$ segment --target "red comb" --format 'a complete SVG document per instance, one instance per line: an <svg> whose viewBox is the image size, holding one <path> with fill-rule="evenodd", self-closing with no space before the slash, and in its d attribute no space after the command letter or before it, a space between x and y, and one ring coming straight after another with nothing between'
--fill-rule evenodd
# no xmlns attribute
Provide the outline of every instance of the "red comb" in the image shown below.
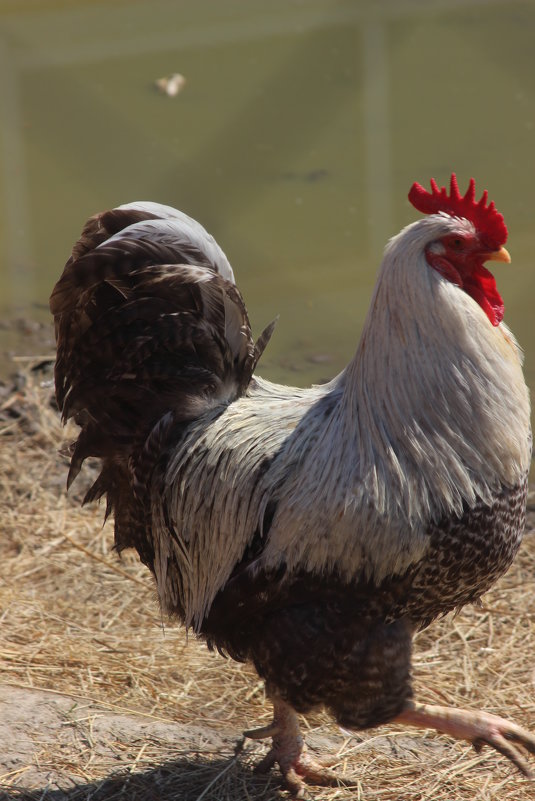
<svg viewBox="0 0 535 801"><path fill-rule="evenodd" d="M412 205L418 210L424 213L429 214L444 212L452 216L465 218L471 221L479 232L484 233L491 244L497 248L504 244L507 239L507 228L504 221L503 215L497 212L493 200L487 207L488 193L486 189L478 203L475 198L475 182L472 177L464 197L460 194L457 182L456 175L452 172L449 196L445 187L439 189L435 179L430 179L432 193L427 191L419 184L415 182L411 188L408 197Z"/></svg>

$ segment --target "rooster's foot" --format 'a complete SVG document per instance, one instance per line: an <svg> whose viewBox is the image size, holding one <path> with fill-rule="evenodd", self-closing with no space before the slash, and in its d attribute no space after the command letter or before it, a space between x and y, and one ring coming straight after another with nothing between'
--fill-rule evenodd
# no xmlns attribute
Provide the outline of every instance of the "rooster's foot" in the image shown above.
<svg viewBox="0 0 535 801"><path fill-rule="evenodd" d="M272 738L272 747L268 753L255 768L255 772L260 773L266 772L277 763L285 780L287 786L294 798L306 798L307 794L305 782L317 785L338 785L338 779L335 773L328 767L329 761L317 760L308 753L306 744L300 730L297 714L289 705L279 699L274 700L274 718L271 724L259 729L244 732L244 736L251 739L257 739Z"/></svg>
<svg viewBox="0 0 535 801"><path fill-rule="evenodd" d="M509 759L525 777L532 778L532 773L525 759L525 752L535 754L535 736L521 727L498 716L483 712L420 704L410 702L397 718L393 722L412 725L424 728L432 728L456 738L468 740L478 752L485 745L489 745Z"/></svg>

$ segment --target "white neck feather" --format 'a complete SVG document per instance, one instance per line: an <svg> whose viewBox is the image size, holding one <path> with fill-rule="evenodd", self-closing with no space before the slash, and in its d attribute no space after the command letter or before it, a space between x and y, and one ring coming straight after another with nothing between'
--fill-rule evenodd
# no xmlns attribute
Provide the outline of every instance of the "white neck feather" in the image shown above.
<svg viewBox="0 0 535 801"><path fill-rule="evenodd" d="M423 251L435 228L437 238L452 225L452 218L436 214L406 228L388 244L356 356L346 372L346 409L354 412L348 423L357 427L363 493L374 499L378 513L400 514L410 520L436 518L447 512L460 513L464 501L472 505L477 497L488 501L500 484L514 485L529 468L529 399L521 368L521 352L510 331L502 324L494 328L479 305L460 288L443 278L428 265Z"/></svg>

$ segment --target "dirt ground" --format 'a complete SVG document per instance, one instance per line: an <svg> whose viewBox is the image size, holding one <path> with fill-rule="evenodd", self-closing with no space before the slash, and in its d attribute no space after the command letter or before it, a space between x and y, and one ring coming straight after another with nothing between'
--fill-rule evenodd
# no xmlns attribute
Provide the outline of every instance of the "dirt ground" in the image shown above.
<svg viewBox="0 0 535 801"><path fill-rule="evenodd" d="M80 508L80 500L95 468L66 495L66 458L57 452L74 433L62 429L52 400L50 332L40 332L39 358L15 361L16 377L0 383L0 683L0 801L110 801L117 799L152 801L280 801L287 797L277 770L256 776L253 765L266 753L267 744L248 741L238 747L242 729L268 723L271 711L261 684L251 668L222 659L180 629L161 620L150 577L132 553L119 558L112 552L112 523L102 526L103 508ZM485 598L483 608L470 607L431 626L417 637L414 664L417 698L428 702L484 708L535 729L534 647L535 643L535 538L530 533L513 568ZM476 754L469 745L431 732L387 727L354 736L341 730L320 713L303 721L312 752L335 755L337 772L344 781L339 787L311 788L311 797L319 801L362 799L389 801L465 801L495 799L522 801L535 798L534 783L522 778L503 757L487 748ZM530 498L529 532L535 527L534 498Z"/></svg>

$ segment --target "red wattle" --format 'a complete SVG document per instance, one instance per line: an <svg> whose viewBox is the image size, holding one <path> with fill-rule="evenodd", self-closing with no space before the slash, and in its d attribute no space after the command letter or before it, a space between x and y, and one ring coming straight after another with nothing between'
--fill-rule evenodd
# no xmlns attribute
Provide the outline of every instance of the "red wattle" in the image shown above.
<svg viewBox="0 0 535 801"><path fill-rule="evenodd" d="M481 264L476 264L471 274L464 279L464 289L483 308L493 326L500 325L504 315L504 305L503 300L497 289L495 278L490 271Z"/></svg>

